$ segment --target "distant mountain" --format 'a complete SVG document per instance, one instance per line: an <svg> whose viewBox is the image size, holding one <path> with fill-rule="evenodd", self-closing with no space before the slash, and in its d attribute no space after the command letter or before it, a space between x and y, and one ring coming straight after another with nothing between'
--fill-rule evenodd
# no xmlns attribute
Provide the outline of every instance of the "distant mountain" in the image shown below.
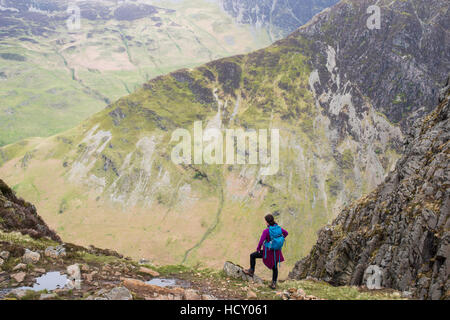
<svg viewBox="0 0 450 320"><path fill-rule="evenodd" d="M449 142L450 136L450 77L442 94L441 102L437 109L413 126L407 138L404 155L397 163L396 168L374 192L345 208L332 224L322 229L319 234L319 239L309 255L297 263L289 277L299 279L310 276L321 279L336 285L360 285L370 281L378 281L380 286L410 292L414 296L421 299L450 299L449 293L450 285L449 275L450 267L450 194L449 190L450 182ZM374 276L368 269L380 269Z"/></svg>
<svg viewBox="0 0 450 320"><path fill-rule="evenodd" d="M255 31L249 26L237 26L221 8L218 4L205 0L169 2L170 9L152 5L150 1L144 0L123 2L110 0L88 0L75 2L66 0L2 0L0 4L0 128L0 146L33 136L50 136L73 127L89 116L101 110L113 101L134 91L151 78L180 68L196 66L215 59L258 49L271 43L265 31ZM80 12L80 29L77 29L76 7L69 7L77 4Z"/></svg>
<svg viewBox="0 0 450 320"><path fill-rule="evenodd" d="M197 68L183 69L150 80L142 88L110 105L75 128L47 139L28 139L0 149L0 174L17 192L35 203L46 220L64 239L116 249L138 257L147 254L163 263L205 263L221 267L223 257L242 264L247 262L249 250L254 250L254 242L264 225L262 217L270 211L290 233L286 254L291 264L307 254L316 240L316 232L335 218L343 206L371 191L393 170L402 150L404 134L412 121L434 106L440 83L450 71L447 24L448 4L442 0L432 0L425 7L422 1L378 1L382 15L381 31L367 28L369 0L343 1L323 12L291 35L262 50L210 62ZM280 129L280 166L276 174L267 177L261 174L262 165L175 165L171 160L172 148L177 144L170 138L177 127L192 131L196 121L203 121L203 128L238 129Z"/></svg>
<svg viewBox="0 0 450 320"><path fill-rule="evenodd" d="M323 10L336 4L339 0L219 0L225 11L238 21L238 22L266 28L271 36L275 40L280 39L286 36L307 22L316 14Z"/></svg>

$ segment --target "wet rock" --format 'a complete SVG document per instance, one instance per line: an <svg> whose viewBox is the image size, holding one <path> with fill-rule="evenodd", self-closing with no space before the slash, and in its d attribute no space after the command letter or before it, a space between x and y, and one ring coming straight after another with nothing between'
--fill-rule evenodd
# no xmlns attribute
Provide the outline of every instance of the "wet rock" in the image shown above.
<svg viewBox="0 0 450 320"><path fill-rule="evenodd" d="M126 288L122 286L123 287L116 287L107 293L104 294L105 297L109 300L133 300L133 298L130 291Z"/></svg>
<svg viewBox="0 0 450 320"><path fill-rule="evenodd" d="M28 249L25 249L25 253L22 258L22 261L26 264L35 264L35 263L39 262L41 256L40 255L38 252L34 252Z"/></svg>
<svg viewBox="0 0 450 320"><path fill-rule="evenodd" d="M227 276L237 279L241 279L245 281L253 282L262 284L263 283L262 279L255 275L251 277L245 274L242 267L234 264L231 262L227 261L224 265L223 270Z"/></svg>
<svg viewBox="0 0 450 320"><path fill-rule="evenodd" d="M63 245L59 245L61 246L53 247L49 247L45 249L45 253L44 251L45 256L55 259L66 256L66 250Z"/></svg>

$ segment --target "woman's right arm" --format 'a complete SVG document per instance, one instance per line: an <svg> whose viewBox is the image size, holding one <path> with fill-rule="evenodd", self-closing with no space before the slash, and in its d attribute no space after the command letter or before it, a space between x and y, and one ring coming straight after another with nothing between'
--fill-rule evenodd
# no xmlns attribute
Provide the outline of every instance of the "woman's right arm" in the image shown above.
<svg viewBox="0 0 450 320"><path fill-rule="evenodd" d="M261 247L262 247L266 238L266 230L264 230L261 236L258 244L256 252L257 250L257 252L261 251Z"/></svg>

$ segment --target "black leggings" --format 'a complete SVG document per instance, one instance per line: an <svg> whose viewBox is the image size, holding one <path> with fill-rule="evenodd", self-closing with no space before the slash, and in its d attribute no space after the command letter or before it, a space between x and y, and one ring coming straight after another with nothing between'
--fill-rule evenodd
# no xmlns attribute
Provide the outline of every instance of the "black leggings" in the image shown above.
<svg viewBox="0 0 450 320"><path fill-rule="evenodd" d="M262 251L258 252L259 251L252 253L250 256L250 269L254 271L255 271L256 261L256 259L263 258L263 253ZM277 264L275 264L275 265L272 269L272 282L277 282L278 274Z"/></svg>

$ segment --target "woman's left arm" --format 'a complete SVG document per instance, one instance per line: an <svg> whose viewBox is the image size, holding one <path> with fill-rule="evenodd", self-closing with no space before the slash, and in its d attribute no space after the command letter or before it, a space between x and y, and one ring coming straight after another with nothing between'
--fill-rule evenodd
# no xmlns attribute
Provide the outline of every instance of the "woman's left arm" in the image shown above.
<svg viewBox="0 0 450 320"><path fill-rule="evenodd" d="M288 232L286 230L282 228L282 232L284 237L286 238L288 236Z"/></svg>

